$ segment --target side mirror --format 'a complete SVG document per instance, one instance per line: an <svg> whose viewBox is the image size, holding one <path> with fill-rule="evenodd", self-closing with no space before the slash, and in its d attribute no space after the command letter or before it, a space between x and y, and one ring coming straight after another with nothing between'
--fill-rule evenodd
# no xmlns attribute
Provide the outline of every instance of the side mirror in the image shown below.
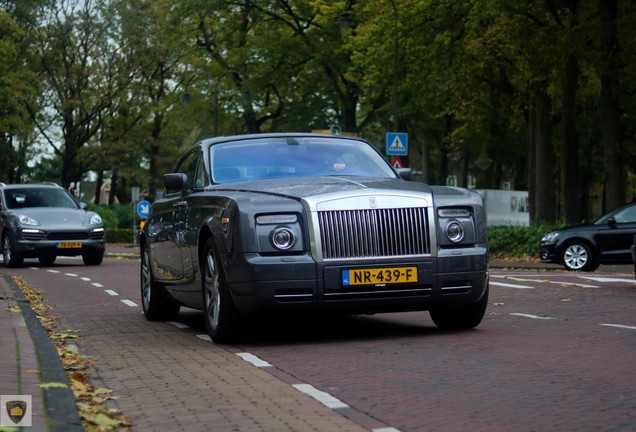
<svg viewBox="0 0 636 432"><path fill-rule="evenodd" d="M85 210L88 208L88 204L84 202L80 202L79 205L80 209Z"/></svg>
<svg viewBox="0 0 636 432"><path fill-rule="evenodd" d="M169 191L179 191L184 195L187 191L187 178L186 174L182 173L170 173L164 175L164 184L165 188Z"/></svg>
<svg viewBox="0 0 636 432"><path fill-rule="evenodd" d="M397 168L397 172L400 178L407 181L411 181L412 179L412 169L410 168Z"/></svg>
<svg viewBox="0 0 636 432"><path fill-rule="evenodd" d="M610 228L617 228L617 223L615 218L613 217L609 217L607 221Z"/></svg>

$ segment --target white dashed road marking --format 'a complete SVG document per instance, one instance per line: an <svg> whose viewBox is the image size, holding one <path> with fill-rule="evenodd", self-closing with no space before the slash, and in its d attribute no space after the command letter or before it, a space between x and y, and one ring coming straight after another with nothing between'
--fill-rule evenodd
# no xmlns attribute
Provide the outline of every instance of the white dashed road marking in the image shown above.
<svg viewBox="0 0 636 432"><path fill-rule="evenodd" d="M108 289L103 291L107 292L106 293L112 296L117 296L120 295L116 292L112 290Z"/></svg>
<svg viewBox="0 0 636 432"><path fill-rule="evenodd" d="M553 320L557 318L549 317L543 317L535 315L530 314L518 313L510 313L510 315L519 316L533 319L546 320Z"/></svg>
<svg viewBox="0 0 636 432"><path fill-rule="evenodd" d="M348 408L349 406L338 399L332 396L328 393L321 391L309 384L294 384L293 387L303 393L308 395L329 408L333 409Z"/></svg>
<svg viewBox="0 0 636 432"><path fill-rule="evenodd" d="M130 300L125 299L120 301L128 306L133 307L137 307L138 305L134 302Z"/></svg>
<svg viewBox="0 0 636 432"><path fill-rule="evenodd" d="M246 361L252 364L257 367L269 367L273 366L269 363L250 353L244 352L242 353L236 353L236 355L242 358Z"/></svg>
<svg viewBox="0 0 636 432"><path fill-rule="evenodd" d="M621 328L625 329L636 330L636 326L631 326L616 324L599 324L602 326L612 327Z"/></svg>
<svg viewBox="0 0 636 432"><path fill-rule="evenodd" d="M523 285L510 284L506 283L499 282L495 282L491 280L489 283L491 285L506 287L518 289L534 289L534 287Z"/></svg>

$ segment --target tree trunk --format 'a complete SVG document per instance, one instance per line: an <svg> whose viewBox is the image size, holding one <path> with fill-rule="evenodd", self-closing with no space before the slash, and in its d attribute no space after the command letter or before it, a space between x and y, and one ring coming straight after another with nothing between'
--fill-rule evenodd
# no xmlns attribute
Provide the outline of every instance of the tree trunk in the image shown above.
<svg viewBox="0 0 636 432"><path fill-rule="evenodd" d="M616 32L617 0L599 0L599 8L602 31L602 49L606 56L605 60L601 67L601 95L602 133L604 148L604 167L605 171L604 188L604 213L624 204L626 200L625 170L621 153L621 137L619 89L617 72L621 69L618 58L621 49L618 42Z"/></svg>
<svg viewBox="0 0 636 432"><path fill-rule="evenodd" d="M579 160L578 151L578 136L575 123L575 117L576 95L578 83L579 71L577 60L572 53L566 61L562 106L560 169L560 193L563 206L563 215L568 223L573 224L581 221L580 207L581 188L579 184L578 165Z"/></svg>
<svg viewBox="0 0 636 432"><path fill-rule="evenodd" d="M534 120L535 158L536 163L535 170L535 196L534 200L535 210L535 220L538 222L555 222L556 216L554 170L554 159L552 147L551 125L550 122L551 104L549 96L547 93L547 83L544 81L539 81L532 84L532 109L534 110L535 122Z"/></svg>

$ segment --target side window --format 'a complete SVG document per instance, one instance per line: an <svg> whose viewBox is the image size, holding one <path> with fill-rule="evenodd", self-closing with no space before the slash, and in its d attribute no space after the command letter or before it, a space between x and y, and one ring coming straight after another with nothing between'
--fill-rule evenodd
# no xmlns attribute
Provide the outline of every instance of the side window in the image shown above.
<svg viewBox="0 0 636 432"><path fill-rule="evenodd" d="M188 190L192 190L195 178L200 152L196 151L190 153L181 161L177 167L174 172L186 174L187 178L188 186ZM168 190L167 193L170 194L180 192L175 190Z"/></svg>
<svg viewBox="0 0 636 432"><path fill-rule="evenodd" d="M207 184L207 176L204 163L203 157L199 157L197 162L196 173L194 177L194 189L200 189L204 188Z"/></svg>
<svg viewBox="0 0 636 432"><path fill-rule="evenodd" d="M621 211L615 215L615 219L617 223L636 223L636 206L632 206Z"/></svg>

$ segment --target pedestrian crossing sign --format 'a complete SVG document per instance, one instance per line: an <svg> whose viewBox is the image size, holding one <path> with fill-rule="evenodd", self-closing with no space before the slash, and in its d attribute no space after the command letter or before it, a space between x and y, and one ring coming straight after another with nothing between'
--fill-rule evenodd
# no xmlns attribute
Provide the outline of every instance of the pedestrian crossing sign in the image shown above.
<svg viewBox="0 0 636 432"><path fill-rule="evenodd" d="M404 156L408 155L408 133L402 133L388 132L386 135L386 155L393 155L397 156L401 155Z"/></svg>

